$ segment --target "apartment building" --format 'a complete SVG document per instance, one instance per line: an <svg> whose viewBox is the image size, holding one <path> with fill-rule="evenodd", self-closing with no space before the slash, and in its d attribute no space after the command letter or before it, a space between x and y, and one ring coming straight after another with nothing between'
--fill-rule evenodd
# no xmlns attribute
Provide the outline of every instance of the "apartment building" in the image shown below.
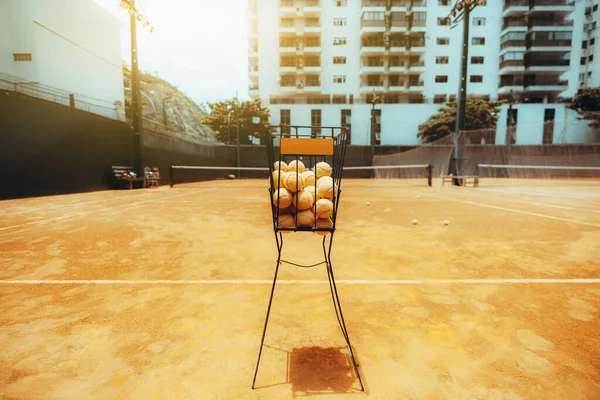
<svg viewBox="0 0 600 400"><path fill-rule="evenodd" d="M371 125L375 131L375 144L418 144L417 127L438 110L440 103L455 99L459 87L463 23L453 29L447 18L456 0L249 0L249 61L250 95L261 99L271 109L272 123L312 125L332 125L351 124L352 144L371 144ZM468 94L492 100L505 99L513 92L520 97L522 109L529 104L547 104L546 108L532 107L532 113L520 112L522 126L547 121L543 114L575 118L560 102L562 97L572 97L581 87L598 86L593 70L598 60L593 60L592 20L597 14L597 0L583 0L574 4L572 0L494 0L477 7L471 14L470 25L468 69ZM523 129L524 134L533 137L517 139L517 143L537 141L538 135ZM375 124L371 124L373 96L378 98L375 110ZM585 22L589 25L584 32L573 33ZM587 64L579 66L584 52ZM552 112L543 111L548 107L557 109ZM587 47L579 49L587 41Z"/></svg>

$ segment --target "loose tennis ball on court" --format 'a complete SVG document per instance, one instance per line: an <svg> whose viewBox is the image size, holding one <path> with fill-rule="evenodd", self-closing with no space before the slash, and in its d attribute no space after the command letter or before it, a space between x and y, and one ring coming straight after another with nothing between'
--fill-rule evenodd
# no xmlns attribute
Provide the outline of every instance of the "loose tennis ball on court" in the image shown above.
<svg viewBox="0 0 600 400"><path fill-rule="evenodd" d="M413 225L417 225L418 224L418 220L417 219L413 219L412 222Z"/></svg>
<svg viewBox="0 0 600 400"><path fill-rule="evenodd" d="M329 218L318 218L316 221L316 227L319 228L324 228L328 229L333 228L333 223L331 219ZM316 234L321 236L325 236L331 232L325 231L315 231Z"/></svg>
<svg viewBox="0 0 600 400"><path fill-rule="evenodd" d="M418 198L416 199L420 199L420 195L415 196Z"/></svg>
<svg viewBox="0 0 600 400"><path fill-rule="evenodd" d="M305 186L314 186L316 183L315 175L313 171L307 170L302 173L303 180L304 179Z"/></svg>
<svg viewBox="0 0 600 400"><path fill-rule="evenodd" d="M284 177L284 187L290 191L290 192L295 193L300 190L304 189L304 181L302 175L298 174L294 172L287 172Z"/></svg>
<svg viewBox="0 0 600 400"><path fill-rule="evenodd" d="M286 174L286 172L281 171L281 173L278 171L274 171L273 173L273 177L274 187L277 189L285 186L284 183L284 178Z"/></svg>
<svg viewBox="0 0 600 400"><path fill-rule="evenodd" d="M234 174L229 174L228 177L228 179L236 179L236 175Z"/></svg>
<svg viewBox="0 0 600 400"><path fill-rule="evenodd" d="M369 206L370 206L370 202L366 202L366 205Z"/></svg>
<svg viewBox="0 0 600 400"><path fill-rule="evenodd" d="M448 226L449 225L449 221L447 220L446 220L443 222L445 226Z"/></svg>
<svg viewBox="0 0 600 400"><path fill-rule="evenodd" d="M333 184L333 180L330 176L325 176L318 179L316 189L317 187L317 199L325 198L331 200L332 200L334 195Z"/></svg>
<svg viewBox="0 0 600 400"><path fill-rule="evenodd" d="M283 188L280 188L274 193L273 198L273 203L277 206L279 201L279 207L280 209L284 209L288 207L292 204L292 195L287 189Z"/></svg>
<svg viewBox="0 0 600 400"><path fill-rule="evenodd" d="M295 174L296 170L299 174L301 174L305 171L305 167L302 161L298 160L292 160L288 165L288 172L294 172Z"/></svg>
<svg viewBox="0 0 600 400"><path fill-rule="evenodd" d="M301 211L310 209L314 203L314 199L313 194L309 191L304 190L300 190L293 198L293 203L297 210Z"/></svg>
<svg viewBox="0 0 600 400"><path fill-rule="evenodd" d="M317 218L328 218L332 216L334 207L332 201L328 199L322 198L317 201L315 214Z"/></svg>
<svg viewBox="0 0 600 400"><path fill-rule="evenodd" d="M312 227L314 225L315 221L315 217L314 213L310 210L305 210L297 213L296 217L298 226Z"/></svg>
<svg viewBox="0 0 600 400"><path fill-rule="evenodd" d="M281 228L295 228L295 219L293 215L291 214L280 214L278 218L278 227ZM292 231L283 231L283 233L292 233Z"/></svg>
<svg viewBox="0 0 600 400"><path fill-rule="evenodd" d="M279 161L274 163L274 169L275 171L288 172L288 166L285 162L281 161L280 163Z"/></svg>
<svg viewBox="0 0 600 400"><path fill-rule="evenodd" d="M317 178L318 179L325 176L330 176L332 172L332 169L330 165L326 162L320 162L316 164L315 169L315 174Z"/></svg>

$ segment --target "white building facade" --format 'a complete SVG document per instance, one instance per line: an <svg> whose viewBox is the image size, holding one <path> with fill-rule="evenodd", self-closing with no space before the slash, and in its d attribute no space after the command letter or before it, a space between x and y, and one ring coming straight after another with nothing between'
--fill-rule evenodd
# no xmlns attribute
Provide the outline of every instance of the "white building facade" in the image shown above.
<svg viewBox="0 0 600 400"><path fill-rule="evenodd" d="M456 0L248 0L249 35L249 66L250 96L259 98L271 111L271 124L340 126L351 124L351 144L371 145L371 114L373 94L381 98L375 107L375 144L415 145L421 143L417 136L418 126L436 112L442 103L456 98L459 87L462 39L462 23L452 30L447 18ZM579 89L599 86L599 60L592 55L599 45L593 19L598 19L597 0L489 0L471 12L467 86L467 94L491 100L506 100L514 92L520 100L510 113L516 120L516 143L528 144L555 143L585 143L589 138L587 124L575 123L571 129L563 129L565 121L574 121L577 116L562 103L562 99L574 97ZM502 106L495 143L504 143L508 111Z"/></svg>
<svg viewBox="0 0 600 400"><path fill-rule="evenodd" d="M120 25L118 19L92 0L0 0L0 78L5 82L27 82L32 93L55 92L56 96L73 94L77 107L115 119L123 119L124 89L121 55Z"/></svg>

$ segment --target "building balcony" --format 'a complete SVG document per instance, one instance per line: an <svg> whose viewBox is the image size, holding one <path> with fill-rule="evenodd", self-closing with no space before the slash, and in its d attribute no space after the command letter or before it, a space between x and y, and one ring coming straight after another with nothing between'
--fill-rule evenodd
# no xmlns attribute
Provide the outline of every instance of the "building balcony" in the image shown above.
<svg viewBox="0 0 600 400"><path fill-rule="evenodd" d="M307 33L321 33L322 29L320 25L321 24L313 24L304 26L303 31Z"/></svg>
<svg viewBox="0 0 600 400"><path fill-rule="evenodd" d="M291 73L296 72L297 67L294 65L284 65L279 67L279 71L283 73Z"/></svg>
<svg viewBox="0 0 600 400"><path fill-rule="evenodd" d="M255 49L248 48L248 57L251 58L257 58L259 55L258 51Z"/></svg>
<svg viewBox="0 0 600 400"><path fill-rule="evenodd" d="M381 74L385 72L385 68L384 65L376 66L369 66L365 65L360 68L360 74L373 74L371 73Z"/></svg>
<svg viewBox="0 0 600 400"><path fill-rule="evenodd" d="M407 73L407 69L405 65L397 65L393 66L390 66L389 68L389 72L392 73Z"/></svg>
<svg viewBox="0 0 600 400"><path fill-rule="evenodd" d="M552 13L556 15L565 15L569 14L575 10L575 6L567 0L535 0L534 6L529 9L529 15Z"/></svg>
<svg viewBox="0 0 600 400"><path fill-rule="evenodd" d="M249 69L248 74L251 77L258 77L259 75L259 71L257 70L253 70Z"/></svg>
<svg viewBox="0 0 600 400"><path fill-rule="evenodd" d="M415 43L411 44L410 48L407 48L408 53L409 52L416 53L424 53L426 49L425 47L425 43L423 42L421 43Z"/></svg>
<svg viewBox="0 0 600 400"><path fill-rule="evenodd" d="M407 12L410 6L410 0L392 0L391 9L392 12Z"/></svg>
<svg viewBox="0 0 600 400"><path fill-rule="evenodd" d="M257 88L250 88L248 92L250 96L255 97L259 96L259 89Z"/></svg>
<svg viewBox="0 0 600 400"><path fill-rule="evenodd" d="M366 33L379 32L385 32L385 22L382 20L367 21L363 20L361 23L360 33L361 35Z"/></svg>
<svg viewBox="0 0 600 400"><path fill-rule="evenodd" d="M380 54L385 52L385 48L383 44L379 45L373 46L362 46L360 50L360 56L365 55Z"/></svg>
<svg viewBox="0 0 600 400"><path fill-rule="evenodd" d="M427 10L427 0L413 0L413 3L411 8L410 11L415 12L426 12Z"/></svg>
<svg viewBox="0 0 600 400"><path fill-rule="evenodd" d="M500 49L500 54L501 56L506 53L509 52L524 52L526 51L526 47L524 39L519 41L509 41L501 44Z"/></svg>
<svg viewBox="0 0 600 400"><path fill-rule="evenodd" d="M408 92L408 88L405 83L401 82L397 82L399 83L390 83L388 87L388 91L390 92L397 93L406 93Z"/></svg>
<svg viewBox="0 0 600 400"><path fill-rule="evenodd" d="M306 53L320 53L322 50L323 49L319 46L305 46L302 50Z"/></svg>
<svg viewBox="0 0 600 400"><path fill-rule="evenodd" d="M500 64L499 75L511 74L521 74L525 72L524 60L508 60L506 61L502 61Z"/></svg>
<svg viewBox="0 0 600 400"><path fill-rule="evenodd" d="M513 16L525 14L529 11L529 0L510 0L506 1L502 15L503 18Z"/></svg>
<svg viewBox="0 0 600 400"><path fill-rule="evenodd" d="M372 93L373 91L380 92L384 91L384 83L380 82L376 84L371 84L364 82L361 83L360 92L363 93Z"/></svg>
<svg viewBox="0 0 600 400"><path fill-rule="evenodd" d="M537 20L531 20L530 25L529 32L542 31L573 31L574 20L551 21Z"/></svg>
<svg viewBox="0 0 600 400"><path fill-rule="evenodd" d="M304 68L303 67L305 73L320 73L322 69L322 67L320 66L311 66L305 65Z"/></svg>
<svg viewBox="0 0 600 400"><path fill-rule="evenodd" d="M420 62L422 63L410 64L408 66L408 71L413 73L424 72L426 70L424 62Z"/></svg>
<svg viewBox="0 0 600 400"><path fill-rule="evenodd" d="M281 47L280 45L279 50L279 52L282 53L295 53L297 49L296 50L296 46L287 46Z"/></svg>
<svg viewBox="0 0 600 400"><path fill-rule="evenodd" d="M528 28L527 23L523 20L519 21L511 21L507 23L504 24L502 28L501 35L502 36L507 33L512 32L526 32Z"/></svg>
<svg viewBox="0 0 600 400"><path fill-rule="evenodd" d="M501 85L498 90L498 94L510 94L511 90L513 92L521 92L525 89L524 88L522 84L513 83L511 84L505 85Z"/></svg>
<svg viewBox="0 0 600 400"><path fill-rule="evenodd" d="M424 90L424 81L420 80L421 81L417 81L409 82L407 86L408 86L409 93L410 92L415 92Z"/></svg>
<svg viewBox="0 0 600 400"><path fill-rule="evenodd" d="M528 60L526 66L527 72L549 72L560 73L568 71L570 67L570 60L566 59L536 59L532 60Z"/></svg>
<svg viewBox="0 0 600 400"><path fill-rule="evenodd" d="M304 92L314 93L321 92L321 87L320 83L311 83L313 84L308 84L305 86L304 87Z"/></svg>
<svg viewBox="0 0 600 400"><path fill-rule="evenodd" d="M532 41L527 49L527 52L542 52L563 53L571 51L571 41L549 40L541 40L537 39Z"/></svg>
<svg viewBox="0 0 600 400"><path fill-rule="evenodd" d="M407 52L406 46L392 45L389 50L390 54L403 54Z"/></svg>
<svg viewBox="0 0 600 400"><path fill-rule="evenodd" d="M564 91L568 89L568 81L564 80L565 81L557 81L535 82L525 86L524 90L528 92L560 92Z"/></svg>
<svg viewBox="0 0 600 400"><path fill-rule="evenodd" d="M295 33L296 31L296 26L292 24L293 25L281 25L281 23L278 29L279 33Z"/></svg>
<svg viewBox="0 0 600 400"><path fill-rule="evenodd" d="M295 84L293 85L287 84L283 85L283 83L280 87L280 91L282 92L289 93L295 93L299 91L300 90Z"/></svg>
<svg viewBox="0 0 600 400"><path fill-rule="evenodd" d="M390 27L390 32L405 32L408 30L408 26L406 23L392 22L392 24Z"/></svg>
<svg viewBox="0 0 600 400"><path fill-rule="evenodd" d="M361 10L361 14L365 12L385 12L386 10L386 0L362 0Z"/></svg>
<svg viewBox="0 0 600 400"><path fill-rule="evenodd" d="M426 32L426 26L425 21L415 21L410 27L411 32Z"/></svg>

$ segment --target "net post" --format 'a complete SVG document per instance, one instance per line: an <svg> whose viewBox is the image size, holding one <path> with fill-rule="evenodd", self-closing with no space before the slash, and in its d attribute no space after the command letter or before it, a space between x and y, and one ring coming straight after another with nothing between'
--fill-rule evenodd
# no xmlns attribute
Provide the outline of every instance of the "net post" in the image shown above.
<svg viewBox="0 0 600 400"><path fill-rule="evenodd" d="M174 186L174 169L172 165L171 164L169 171L169 184L171 188Z"/></svg>
<svg viewBox="0 0 600 400"><path fill-rule="evenodd" d="M427 168L428 186L431 187L432 185L432 174L433 176L432 170L432 166L430 163L427 167Z"/></svg>

